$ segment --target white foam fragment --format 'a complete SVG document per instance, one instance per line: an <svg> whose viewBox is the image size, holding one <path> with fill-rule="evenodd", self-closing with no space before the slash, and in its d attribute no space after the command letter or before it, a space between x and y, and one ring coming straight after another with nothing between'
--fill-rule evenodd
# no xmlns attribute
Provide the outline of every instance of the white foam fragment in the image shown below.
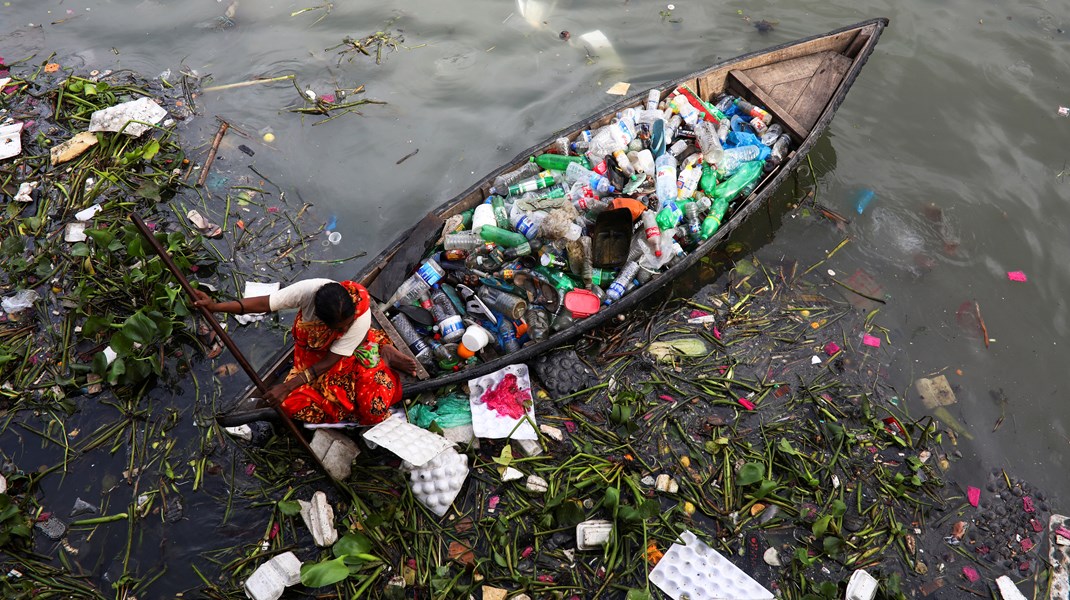
<svg viewBox="0 0 1070 600"><path fill-rule="evenodd" d="M167 111L154 102L151 98L143 97L136 100L119 104L115 106L97 111L92 114L88 131L93 132L103 131L114 132L122 132L133 137L138 137L161 120L167 115Z"/></svg>
<svg viewBox="0 0 1070 600"><path fill-rule="evenodd" d="M87 237L84 232L86 223L80 222L74 222L72 223L68 223L65 229L64 238L65 242L80 242L85 241Z"/></svg>
<svg viewBox="0 0 1070 600"><path fill-rule="evenodd" d="M286 588L300 583L300 575L301 561L291 552L287 552L274 557L261 565L245 583L244 589L249 599L256 600L279 600Z"/></svg>
<svg viewBox="0 0 1070 600"><path fill-rule="evenodd" d="M253 436L251 428L247 425L243 424L235 427L224 427L224 430L230 435L247 441L251 441Z"/></svg>
<svg viewBox="0 0 1070 600"><path fill-rule="evenodd" d="M416 498L430 510L441 517L448 511L463 485L469 471L467 464L467 456L459 453L453 447L449 447L423 466L419 467L406 462L402 462L402 468L410 472L410 488Z"/></svg>
<svg viewBox="0 0 1070 600"><path fill-rule="evenodd" d="M102 205L96 204L75 213L75 218L79 221L85 222L90 220L102 209Z"/></svg>
<svg viewBox="0 0 1070 600"><path fill-rule="evenodd" d="M11 158L17 156L22 153L21 138L21 131L23 127L23 122L4 125L0 125L0 160ZM0 83L1 89L4 83Z"/></svg>
<svg viewBox="0 0 1070 600"><path fill-rule="evenodd" d="M533 400L527 408L526 414L529 420L514 418L502 415L487 406L482 399L484 394L502 382L507 374L516 375L518 389L531 391L531 386L528 369L524 363L505 367L493 373L468 381L474 433L477 437L498 439L507 438L518 440L537 440L538 436L532 425L535 421L534 404Z"/></svg>
<svg viewBox="0 0 1070 600"><path fill-rule="evenodd" d="M249 298L269 295L279 290L281 286L280 282L266 283L247 281L245 287L243 298ZM266 313L248 313L244 315L233 315L236 321L242 324L248 324L265 319Z"/></svg>
<svg viewBox="0 0 1070 600"><path fill-rule="evenodd" d="M445 438L408 422L402 417L392 416L364 433L364 439L383 447L392 452L413 466L419 467L424 465L454 444Z"/></svg>
<svg viewBox="0 0 1070 600"><path fill-rule="evenodd" d="M338 538L338 532L334 525L334 516L333 509L327 501L325 493L317 490L309 502L299 500L301 516L306 526L312 534L315 544L320 547L328 547L334 544Z"/></svg>
<svg viewBox="0 0 1070 600"><path fill-rule="evenodd" d="M680 533L681 544L673 544L650 573L649 580L674 600L679 600L685 596L693 600L773 600L774 595L719 553L705 544L689 531Z"/></svg>
<svg viewBox="0 0 1070 600"><path fill-rule="evenodd" d="M28 203L33 201L32 194L40 182L35 181L33 182L22 182L13 199L14 201L19 202Z"/></svg>
<svg viewBox="0 0 1070 600"><path fill-rule="evenodd" d="M847 585L846 596L846 600L873 600L878 590L878 581L862 568L854 572Z"/></svg>
<svg viewBox="0 0 1070 600"><path fill-rule="evenodd" d="M610 521L604 520L590 520L577 524L576 529L576 539L577 549L583 551L595 549L605 545L609 542L611 536L613 531L613 525Z"/></svg>
<svg viewBox="0 0 1070 600"><path fill-rule="evenodd" d="M1049 561L1052 566L1050 596L1051 600L1067 600L1070 596L1070 555L1065 551L1065 547L1057 542L1063 537L1055 533L1061 528L1070 529L1070 517L1059 514L1052 514L1049 520Z"/></svg>
<svg viewBox="0 0 1070 600"><path fill-rule="evenodd" d="M523 473L517 469L511 467L507 467L501 476L503 482L518 480L524 477Z"/></svg>
<svg viewBox="0 0 1070 600"><path fill-rule="evenodd" d="M354 441L344 434L338 431L330 429L316 429L310 444L312 450L333 479L343 482L349 478L352 463L361 452Z"/></svg>
<svg viewBox="0 0 1070 600"><path fill-rule="evenodd" d="M997 585L1003 600L1027 600L1014 583L1008 576L1004 575L996 579Z"/></svg>

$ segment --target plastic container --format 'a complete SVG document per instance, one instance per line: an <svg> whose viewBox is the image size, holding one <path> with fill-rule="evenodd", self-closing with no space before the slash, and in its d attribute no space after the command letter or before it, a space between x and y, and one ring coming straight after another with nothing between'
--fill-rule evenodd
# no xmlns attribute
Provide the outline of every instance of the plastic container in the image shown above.
<svg viewBox="0 0 1070 600"><path fill-rule="evenodd" d="M472 357L489 343L490 339L490 334L482 327L478 325L469 325L465 330L462 336L457 352L459 357L466 360Z"/></svg>
<svg viewBox="0 0 1070 600"><path fill-rule="evenodd" d="M477 206L473 216L472 231L476 233L480 232L482 228L487 225L497 225L493 205L489 203L485 203Z"/></svg>
<svg viewBox="0 0 1070 600"><path fill-rule="evenodd" d="M572 317L578 319L590 316L598 312L601 306L601 302L598 296L590 291L582 289L576 289L566 293L563 300L565 308L571 312Z"/></svg>
<svg viewBox="0 0 1070 600"><path fill-rule="evenodd" d="M619 268L627 261L632 235L632 211L626 207L602 212L598 217L591 231L592 247L592 266L600 268Z"/></svg>
<svg viewBox="0 0 1070 600"><path fill-rule="evenodd" d="M655 182L655 189L659 204L663 204L675 199L678 195L677 178L677 159L669 152L665 152L655 160L656 169Z"/></svg>

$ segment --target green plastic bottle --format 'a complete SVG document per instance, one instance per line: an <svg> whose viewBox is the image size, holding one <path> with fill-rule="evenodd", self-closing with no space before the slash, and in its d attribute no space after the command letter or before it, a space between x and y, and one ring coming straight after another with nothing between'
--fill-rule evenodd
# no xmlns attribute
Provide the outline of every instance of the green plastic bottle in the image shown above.
<svg viewBox="0 0 1070 600"><path fill-rule="evenodd" d="M480 236L485 240L506 248L512 248L528 242L527 238L522 234L514 232L492 225L484 225L480 232Z"/></svg>
<svg viewBox="0 0 1070 600"><path fill-rule="evenodd" d="M664 231L674 227L680 223L683 218L683 211L681 207L682 202L670 201L663 205L662 209L656 214L656 222L660 229Z"/></svg>
<svg viewBox="0 0 1070 600"><path fill-rule="evenodd" d="M567 170L569 164L574 163L578 163L589 169L589 163L585 156L568 156L557 154L547 153L536 156L534 160L541 168L546 169L563 172Z"/></svg>
<svg viewBox="0 0 1070 600"><path fill-rule="evenodd" d="M759 177L763 171L763 161L750 161L743 164L732 176L716 187L712 195L712 199L722 198L730 202L736 195Z"/></svg>
<svg viewBox="0 0 1070 600"><path fill-rule="evenodd" d="M474 208L466 210L461 213L463 230L471 229L472 223L473 222Z"/></svg>
<svg viewBox="0 0 1070 600"><path fill-rule="evenodd" d="M550 282L558 291L567 292L576 289L577 283L568 275L560 270L552 269L542 266L534 268L535 272Z"/></svg>
<svg viewBox="0 0 1070 600"><path fill-rule="evenodd" d="M524 193L548 187L555 183L554 177L550 176L542 176L516 183L508 187L508 196L518 196Z"/></svg>
<svg viewBox="0 0 1070 600"><path fill-rule="evenodd" d="M704 163L702 169L702 174L699 183L699 187L708 195L712 194L716 186L717 180L717 174L715 169L708 163Z"/></svg>
<svg viewBox="0 0 1070 600"><path fill-rule="evenodd" d="M490 198L496 223L499 228L506 229L510 226L509 222L508 213L505 207L504 199L496 195L492 195Z"/></svg>
<svg viewBox="0 0 1070 600"><path fill-rule="evenodd" d="M700 234L702 241L710 238L720 227L725 214L728 208L728 201L723 198L715 198L707 215L701 224Z"/></svg>
<svg viewBox="0 0 1070 600"><path fill-rule="evenodd" d="M617 271L609 269L596 268L592 268L592 284L599 286L609 286L617 275Z"/></svg>

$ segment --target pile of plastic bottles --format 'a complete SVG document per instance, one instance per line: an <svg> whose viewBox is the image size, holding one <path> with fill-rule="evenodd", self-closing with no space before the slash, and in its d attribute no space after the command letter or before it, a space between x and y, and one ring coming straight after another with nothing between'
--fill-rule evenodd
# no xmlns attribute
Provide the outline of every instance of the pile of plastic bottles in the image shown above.
<svg viewBox="0 0 1070 600"><path fill-rule="evenodd" d="M486 202L447 221L439 246L387 302L392 322L417 358L432 374L457 369L519 350L598 312L682 259L716 232L736 199L747 197L765 174L781 163L789 151L790 139L764 108L725 94L708 103L683 85L663 97L659 90L651 90L645 105L624 109L605 127L557 139L550 148L516 170L497 176ZM607 257L598 249L600 221L614 211L618 223L625 214L619 209L629 210L631 243L626 256Z"/></svg>

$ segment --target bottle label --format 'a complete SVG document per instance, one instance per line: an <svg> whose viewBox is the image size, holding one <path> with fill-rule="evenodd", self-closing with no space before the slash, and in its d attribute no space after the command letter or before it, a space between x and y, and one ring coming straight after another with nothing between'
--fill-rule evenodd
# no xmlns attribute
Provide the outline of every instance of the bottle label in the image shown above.
<svg viewBox="0 0 1070 600"><path fill-rule="evenodd" d="M435 284L443 277L444 273L438 265L433 263L433 261L426 261L421 265L417 271L421 279L423 279L429 287Z"/></svg>
<svg viewBox="0 0 1070 600"><path fill-rule="evenodd" d="M458 315L452 315L439 323L440 333L444 339L455 337L458 332L463 332L465 328L462 318Z"/></svg>
<svg viewBox="0 0 1070 600"><path fill-rule="evenodd" d="M660 236L660 228L656 226L646 228L645 233L648 240L651 239L656 238Z"/></svg>
<svg viewBox="0 0 1070 600"><path fill-rule="evenodd" d="M624 284L614 281L616 282L612 283L606 294L612 297L617 298L622 296L624 292Z"/></svg>
<svg viewBox="0 0 1070 600"><path fill-rule="evenodd" d="M525 216L522 216L518 221L515 229L529 239L534 238L537 230L535 223Z"/></svg>
<svg viewBox="0 0 1070 600"><path fill-rule="evenodd" d="M409 344L410 349L414 355L419 355L429 349L429 345L421 338L417 338L415 341Z"/></svg>

